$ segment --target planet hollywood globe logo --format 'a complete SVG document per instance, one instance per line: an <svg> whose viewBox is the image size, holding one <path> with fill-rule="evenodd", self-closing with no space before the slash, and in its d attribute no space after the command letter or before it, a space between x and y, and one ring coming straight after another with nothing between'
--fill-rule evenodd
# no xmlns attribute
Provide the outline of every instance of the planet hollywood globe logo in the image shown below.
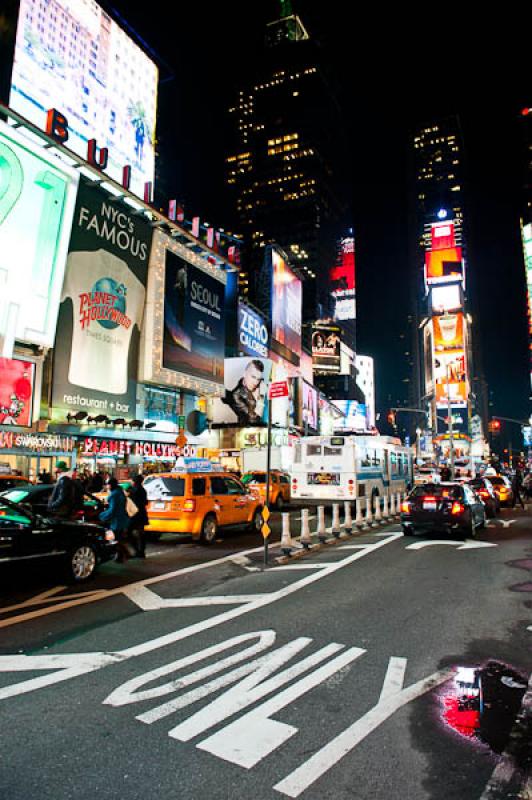
<svg viewBox="0 0 532 800"><path fill-rule="evenodd" d="M102 277L96 281L90 292L80 293L79 322L82 330L88 329L94 321L104 329L111 330L119 327L130 328L131 320L126 313L127 306L126 302L127 288L123 283L119 283L111 277Z"/></svg>

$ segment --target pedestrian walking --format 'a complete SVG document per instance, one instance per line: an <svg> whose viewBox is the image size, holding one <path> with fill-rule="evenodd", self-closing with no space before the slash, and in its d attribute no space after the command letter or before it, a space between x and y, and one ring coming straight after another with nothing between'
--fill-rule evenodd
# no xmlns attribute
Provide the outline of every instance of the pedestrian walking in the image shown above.
<svg viewBox="0 0 532 800"><path fill-rule="evenodd" d="M101 472L97 471L90 478L88 484L88 492L95 494L102 492L104 487L104 480Z"/></svg>
<svg viewBox="0 0 532 800"><path fill-rule="evenodd" d="M73 482L68 470L68 465L63 460L56 462L56 483L48 503L48 511L55 516L63 518L69 518L73 512L75 499Z"/></svg>
<svg viewBox="0 0 532 800"><path fill-rule="evenodd" d="M137 508L137 512L129 520L129 534L133 545L135 549L135 555L140 558L146 558L145 549L146 542L144 528L149 522L146 508L148 502L147 493L143 486L143 475L136 475L133 479L132 485L128 488L128 496Z"/></svg>
<svg viewBox="0 0 532 800"><path fill-rule="evenodd" d="M129 523L129 518L126 511L126 497L116 478L110 477L107 483L109 494L107 500L108 504L108 508L99 515L99 519L107 525L113 532L118 543L118 552L116 561L120 563L127 561L130 556L129 550L127 546L127 539Z"/></svg>
<svg viewBox="0 0 532 800"><path fill-rule="evenodd" d="M512 496L513 494L512 507L515 508L518 501L524 510L525 507L521 493L522 479L521 472L517 469L512 480Z"/></svg>

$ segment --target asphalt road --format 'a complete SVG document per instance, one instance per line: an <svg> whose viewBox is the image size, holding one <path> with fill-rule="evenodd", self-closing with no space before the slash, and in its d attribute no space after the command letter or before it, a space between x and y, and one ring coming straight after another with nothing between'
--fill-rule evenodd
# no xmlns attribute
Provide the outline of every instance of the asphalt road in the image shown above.
<svg viewBox="0 0 532 800"><path fill-rule="evenodd" d="M439 800L479 798L499 759L487 743L447 725L458 667L476 668L494 660L513 669L506 692L517 692L532 670L531 615L532 520L526 513L507 510L473 542L443 542L402 536L397 524L359 533L284 564L275 560L280 554L273 541L270 567L264 571L257 537L230 536L210 547L165 540L150 546L147 560L104 565L95 581L72 592L47 572L3 576L0 615L0 703L2 714L0 761L0 797L10 800L55 800L99 798L223 799L234 795L251 800L288 797L379 800L392 797ZM272 526L278 539L279 519L274 514ZM300 513L292 512L294 534Z"/></svg>

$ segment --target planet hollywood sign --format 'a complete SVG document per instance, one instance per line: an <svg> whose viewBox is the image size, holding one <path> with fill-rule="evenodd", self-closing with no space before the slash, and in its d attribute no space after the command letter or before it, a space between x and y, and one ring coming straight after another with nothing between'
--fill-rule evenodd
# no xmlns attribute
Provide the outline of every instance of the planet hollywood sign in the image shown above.
<svg viewBox="0 0 532 800"><path fill-rule="evenodd" d="M174 444L125 440L111 440L86 437L81 443L80 447L81 455L86 456L105 456L124 457L130 455L144 457L161 457L169 460L174 459L182 455L194 455L195 448L189 446L181 448Z"/></svg>

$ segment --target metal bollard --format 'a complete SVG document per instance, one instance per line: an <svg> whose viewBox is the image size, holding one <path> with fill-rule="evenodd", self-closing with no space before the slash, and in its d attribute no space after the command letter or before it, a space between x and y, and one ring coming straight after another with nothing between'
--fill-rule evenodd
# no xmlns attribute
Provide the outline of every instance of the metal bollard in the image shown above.
<svg viewBox="0 0 532 800"><path fill-rule="evenodd" d="M344 506L344 529L346 534L351 534L353 531L353 524L351 512L351 505L350 501L345 501Z"/></svg>
<svg viewBox="0 0 532 800"><path fill-rule="evenodd" d="M339 504L333 504L332 509L332 535L336 538L340 538L340 509Z"/></svg>
<svg viewBox="0 0 532 800"><path fill-rule="evenodd" d="M391 518L395 517L396 513L396 509L395 494L392 492L390 496L390 516Z"/></svg>
<svg viewBox="0 0 532 800"><path fill-rule="evenodd" d="M356 501L356 511L355 526L359 529L364 526L364 519L362 513L363 498L359 497Z"/></svg>
<svg viewBox="0 0 532 800"><path fill-rule="evenodd" d="M318 538L321 543L325 543L327 536L325 526L325 506L318 506L318 527L317 532Z"/></svg>
<svg viewBox="0 0 532 800"><path fill-rule="evenodd" d="M282 534L280 546L282 551L284 555L289 556L294 546L291 536L290 531L290 514L287 512L282 513Z"/></svg>
<svg viewBox="0 0 532 800"><path fill-rule="evenodd" d="M375 512L375 521L378 525L382 522L383 516L382 518L381 503L381 499L379 495L375 495L375 503L376 507Z"/></svg>
<svg viewBox="0 0 532 800"><path fill-rule="evenodd" d="M306 550L310 549L312 543L312 539L310 531L309 522L309 509L306 508L301 510L301 532L300 543Z"/></svg>
<svg viewBox="0 0 532 800"><path fill-rule="evenodd" d="M383 519L388 520L390 516L389 511L388 498L388 494L385 494L383 500Z"/></svg>
<svg viewBox="0 0 532 800"><path fill-rule="evenodd" d="M364 527L365 529L373 527L373 516L371 508L371 498L366 498L366 507L365 522Z"/></svg>

